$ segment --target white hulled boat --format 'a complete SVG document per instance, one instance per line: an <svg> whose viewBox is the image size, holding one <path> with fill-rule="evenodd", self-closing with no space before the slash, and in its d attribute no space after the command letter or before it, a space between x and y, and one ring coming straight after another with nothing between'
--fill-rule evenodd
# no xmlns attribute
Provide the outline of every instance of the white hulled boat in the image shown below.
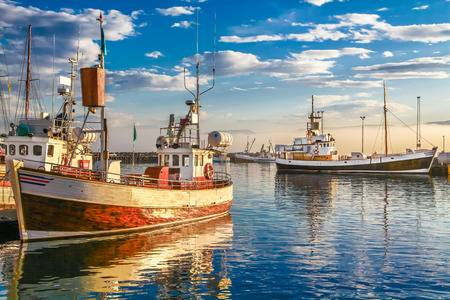
<svg viewBox="0 0 450 300"><path fill-rule="evenodd" d="M339 155L335 149L335 139L329 134L325 134L321 133L322 123L322 115L314 112L314 96L312 99L312 112L309 118L310 122L307 125L307 132L306 137L295 138L292 144L288 145L276 145L275 149L276 153L276 161L277 169L283 171L313 171L318 172L377 173L429 173L437 148L437 146L430 150L424 149L413 150L408 148L405 153L397 154L388 154L387 145L387 140L385 137L385 153L366 156L360 152L352 152L351 156ZM385 92L384 102L385 136L387 135L386 114L386 94Z"/></svg>

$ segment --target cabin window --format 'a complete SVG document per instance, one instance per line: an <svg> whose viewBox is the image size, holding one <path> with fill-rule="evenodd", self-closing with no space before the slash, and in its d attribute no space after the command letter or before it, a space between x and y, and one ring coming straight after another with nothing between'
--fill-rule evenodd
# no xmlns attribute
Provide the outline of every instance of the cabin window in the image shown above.
<svg viewBox="0 0 450 300"><path fill-rule="evenodd" d="M9 147L9 151L10 155L15 155L15 145L10 145Z"/></svg>
<svg viewBox="0 0 450 300"><path fill-rule="evenodd" d="M163 155L159 155L159 166L163 166Z"/></svg>
<svg viewBox="0 0 450 300"><path fill-rule="evenodd" d="M194 155L194 166L196 166L197 168L198 164L198 155Z"/></svg>
<svg viewBox="0 0 450 300"><path fill-rule="evenodd" d="M42 154L42 146L40 145L34 145L33 148L33 155L37 156L41 156Z"/></svg>
<svg viewBox="0 0 450 300"><path fill-rule="evenodd" d="M184 155L183 154L182 159L183 166L188 167L189 165L189 155Z"/></svg>
<svg viewBox="0 0 450 300"><path fill-rule="evenodd" d="M167 167L169 166L169 160L170 156L168 155L164 155L164 166Z"/></svg>
<svg viewBox="0 0 450 300"><path fill-rule="evenodd" d="M172 158L172 165L175 166L179 166L179 155L173 155Z"/></svg>
<svg viewBox="0 0 450 300"><path fill-rule="evenodd" d="M26 145L20 145L19 148L19 154L24 156L27 155L28 155L28 146Z"/></svg>
<svg viewBox="0 0 450 300"><path fill-rule="evenodd" d="M53 157L54 153L54 145L48 145L47 154L48 157Z"/></svg>
<svg viewBox="0 0 450 300"><path fill-rule="evenodd" d="M4 150L5 154L6 156L7 154L7 146L4 144L0 144L0 147Z"/></svg>
<svg viewBox="0 0 450 300"><path fill-rule="evenodd" d="M203 155L200 155L200 166L203 166L204 162L203 164Z"/></svg>
<svg viewBox="0 0 450 300"><path fill-rule="evenodd" d="M210 154L212 153L208 154L208 159L212 159L212 154Z"/></svg>

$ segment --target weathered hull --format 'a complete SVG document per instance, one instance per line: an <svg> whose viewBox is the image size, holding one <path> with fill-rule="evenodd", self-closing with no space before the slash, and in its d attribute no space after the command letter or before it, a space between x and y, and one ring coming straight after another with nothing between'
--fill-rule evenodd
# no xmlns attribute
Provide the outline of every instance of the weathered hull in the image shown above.
<svg viewBox="0 0 450 300"><path fill-rule="evenodd" d="M22 240L44 239L90 235L112 234L174 225L218 216L228 212L232 203L233 193L233 185L214 189L192 190L176 190L160 189L137 186L131 186L80 179L53 173L22 168L18 169L13 180L13 187L18 189L20 196L16 198L21 236Z"/></svg>
<svg viewBox="0 0 450 300"><path fill-rule="evenodd" d="M304 171L327 172L358 173L415 173L426 174L430 172L432 162L436 150L426 152L392 156L355 160L331 161L311 161L298 160L276 159L277 169L281 171Z"/></svg>

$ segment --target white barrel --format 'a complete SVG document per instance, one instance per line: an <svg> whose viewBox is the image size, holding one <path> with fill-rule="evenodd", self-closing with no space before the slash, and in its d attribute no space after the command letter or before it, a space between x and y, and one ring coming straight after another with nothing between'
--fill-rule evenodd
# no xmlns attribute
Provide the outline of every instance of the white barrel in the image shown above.
<svg viewBox="0 0 450 300"><path fill-rule="evenodd" d="M81 127L77 127L72 129L72 131L74 138L75 141L79 139L79 142L82 143L94 143L97 139L97 133L93 132L88 132L95 130L94 128L90 128L88 127L84 129L84 132Z"/></svg>
<svg viewBox="0 0 450 300"><path fill-rule="evenodd" d="M208 142L211 146L216 147L227 147L232 145L233 139L231 134L227 132L214 131L208 134Z"/></svg>
<svg viewBox="0 0 450 300"><path fill-rule="evenodd" d="M440 154L439 152L437 159L439 164L444 165L450 165L450 152L441 152Z"/></svg>

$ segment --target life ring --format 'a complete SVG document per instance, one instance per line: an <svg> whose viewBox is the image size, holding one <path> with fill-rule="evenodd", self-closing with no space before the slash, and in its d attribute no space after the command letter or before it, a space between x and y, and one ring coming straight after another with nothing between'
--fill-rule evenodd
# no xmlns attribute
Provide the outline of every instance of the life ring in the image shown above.
<svg viewBox="0 0 450 300"><path fill-rule="evenodd" d="M316 149L314 151L315 156L316 155L320 152Z"/></svg>
<svg viewBox="0 0 450 300"><path fill-rule="evenodd" d="M205 166L204 173L206 178L210 180L212 180L214 175L214 169L211 163L207 163Z"/></svg>
<svg viewBox="0 0 450 300"><path fill-rule="evenodd" d="M68 158L66 154L62 154L61 160L61 164L64 165L68 165Z"/></svg>

